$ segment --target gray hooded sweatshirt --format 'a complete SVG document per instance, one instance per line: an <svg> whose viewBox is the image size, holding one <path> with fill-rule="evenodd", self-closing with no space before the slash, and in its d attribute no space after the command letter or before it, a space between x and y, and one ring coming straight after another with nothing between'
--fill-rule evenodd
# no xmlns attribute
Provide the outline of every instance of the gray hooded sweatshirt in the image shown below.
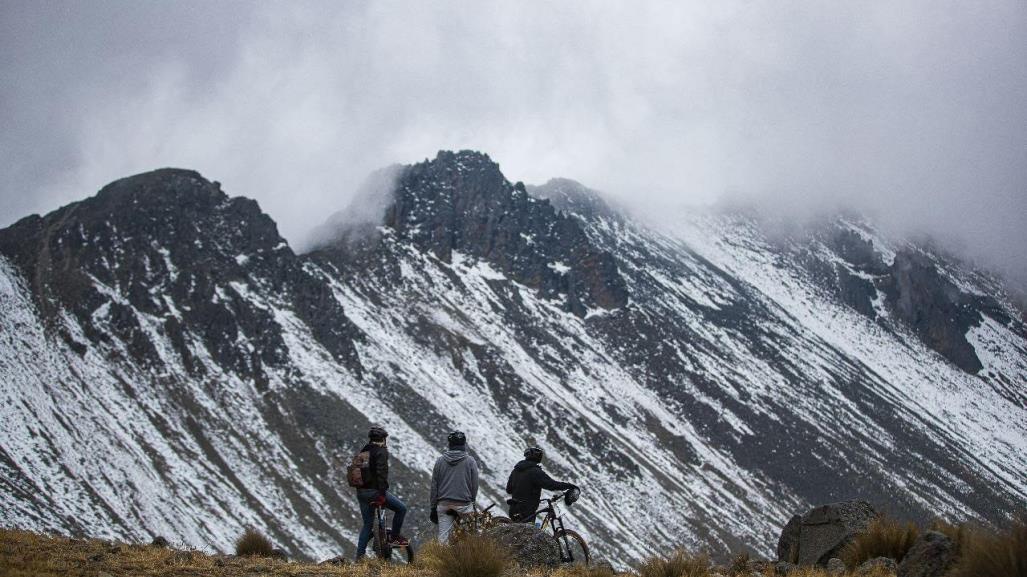
<svg viewBox="0 0 1027 577"><path fill-rule="evenodd" d="M452 501L464 503L472 503L476 500L478 489L478 469L475 459L468 454L464 448L459 447L446 451L437 459L432 476L430 503L433 508L442 500Z"/></svg>

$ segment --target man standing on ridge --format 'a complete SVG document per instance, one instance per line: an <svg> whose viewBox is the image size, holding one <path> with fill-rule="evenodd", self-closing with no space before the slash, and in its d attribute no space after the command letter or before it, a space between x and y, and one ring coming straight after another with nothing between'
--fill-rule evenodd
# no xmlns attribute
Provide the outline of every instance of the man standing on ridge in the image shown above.
<svg viewBox="0 0 1027 577"><path fill-rule="evenodd" d="M383 507L393 511L392 528L388 545L401 547L409 545L408 541L400 534L407 509L406 505L394 495L388 492L388 455L387 443L388 433L381 426L372 426L368 433L369 442L361 449L361 453L368 452L367 477L357 491L357 496L362 516L363 526L358 538L356 558L360 560L366 553L366 549L371 537L375 519L372 505Z"/></svg>
<svg viewBox="0 0 1027 577"><path fill-rule="evenodd" d="M453 431L448 436L448 450L437 459L433 470L430 497L430 519L438 525L438 541L444 544L448 543L457 516L473 513L477 496L479 475L476 460L466 451L466 436L461 431Z"/></svg>
<svg viewBox="0 0 1027 577"><path fill-rule="evenodd" d="M529 523L533 522L540 503L542 490L559 491L575 489L575 485L554 480L541 468L541 463L544 457L544 451L538 447L530 447L523 452L525 459L516 464L508 480L506 490L512 497L507 501L510 506L509 514L512 521Z"/></svg>

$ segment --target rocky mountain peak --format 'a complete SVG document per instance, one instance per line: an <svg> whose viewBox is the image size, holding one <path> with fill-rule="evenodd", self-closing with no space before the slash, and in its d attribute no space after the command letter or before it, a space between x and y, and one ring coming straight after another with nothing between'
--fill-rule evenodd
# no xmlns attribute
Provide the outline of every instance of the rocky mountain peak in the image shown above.
<svg viewBox="0 0 1027 577"><path fill-rule="evenodd" d="M201 174L194 170L174 168L162 168L122 178L105 185L93 199L108 202L118 202L148 200L158 200L163 196L204 196L223 199L227 197L220 190L220 184L206 180Z"/></svg>
<svg viewBox="0 0 1027 577"><path fill-rule="evenodd" d="M319 308L340 309L324 287L311 282L292 250L278 232L276 223L252 199L226 196L218 183L209 181L193 170L161 169L117 180L92 197L66 206L42 217L24 220L0 232L0 253L8 256L28 280L40 311L56 325L61 311L69 312L82 321L86 333L76 338L62 334L79 351L110 341L111 334L130 344L128 352L140 365L159 364L163 354L155 342L160 335L170 334L175 351L189 368L193 367L191 347L182 337L182 326L197 323L218 364L261 381L264 365L282 362L285 346L274 332L266 330L272 324L272 314L246 300L248 289L279 297L301 317L317 321ZM346 325L323 326L314 322L315 332L342 361L352 361L351 336ZM261 344L255 349L237 344L243 337Z"/></svg>
<svg viewBox="0 0 1027 577"><path fill-rule="evenodd" d="M484 260L512 280L538 290L544 298L560 301L566 310L583 317L590 308L614 309L626 305L628 296L626 286L614 257L591 242L578 220L557 210L550 201L529 195L523 183L510 183L487 154L470 151L442 151L433 159L397 170L391 203L385 208L382 225L393 232L396 240L409 243L447 263L452 263L455 254ZM336 246L336 251L347 251L348 247Z"/></svg>

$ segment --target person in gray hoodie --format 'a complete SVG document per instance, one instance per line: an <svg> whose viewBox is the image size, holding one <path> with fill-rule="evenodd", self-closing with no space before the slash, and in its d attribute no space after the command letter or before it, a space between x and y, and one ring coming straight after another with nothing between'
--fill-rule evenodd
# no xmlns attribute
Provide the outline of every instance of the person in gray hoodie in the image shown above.
<svg viewBox="0 0 1027 577"><path fill-rule="evenodd" d="M448 435L448 450L439 457L433 469L430 497L430 519L438 525L438 541L444 544L448 542L457 516L473 513L477 497L479 472L476 461L466 450L466 437L463 432L455 431Z"/></svg>

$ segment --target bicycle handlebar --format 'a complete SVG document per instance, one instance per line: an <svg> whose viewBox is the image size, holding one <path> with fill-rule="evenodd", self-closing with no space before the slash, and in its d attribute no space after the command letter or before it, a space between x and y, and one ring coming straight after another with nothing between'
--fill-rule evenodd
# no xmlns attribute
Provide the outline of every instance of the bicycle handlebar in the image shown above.
<svg viewBox="0 0 1027 577"><path fill-rule="evenodd" d="M561 500L573 489L568 490L563 492L559 494L552 496L549 498L541 499L540 501L548 502L553 503L557 502Z"/></svg>

